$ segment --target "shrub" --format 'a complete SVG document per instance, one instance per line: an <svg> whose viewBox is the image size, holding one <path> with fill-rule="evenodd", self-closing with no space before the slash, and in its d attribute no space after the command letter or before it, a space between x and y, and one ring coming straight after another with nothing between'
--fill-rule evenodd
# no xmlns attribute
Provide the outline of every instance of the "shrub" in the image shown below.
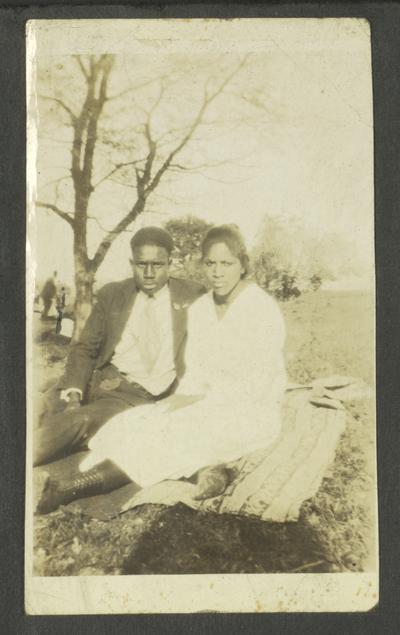
<svg viewBox="0 0 400 635"><path fill-rule="evenodd" d="M172 219L165 223L165 227L171 234L174 240L174 250L172 256L176 263L183 267L186 263L199 258L201 243L207 231L212 225L203 220L193 216L187 216L183 218Z"/></svg>
<svg viewBox="0 0 400 635"><path fill-rule="evenodd" d="M285 301L291 298L299 297L301 293L299 288L296 274L292 273L287 269L279 265L279 260L277 254L273 252L262 252L256 259L253 264L253 275L259 285L278 299Z"/></svg>
<svg viewBox="0 0 400 635"><path fill-rule="evenodd" d="M322 283L322 277L318 274L314 274L310 277L309 281L311 290L316 291L321 287Z"/></svg>

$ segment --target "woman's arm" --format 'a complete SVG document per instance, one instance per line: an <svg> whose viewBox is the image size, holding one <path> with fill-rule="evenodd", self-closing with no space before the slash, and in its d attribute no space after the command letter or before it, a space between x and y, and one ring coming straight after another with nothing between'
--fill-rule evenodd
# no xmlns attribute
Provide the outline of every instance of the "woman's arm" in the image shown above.
<svg viewBox="0 0 400 635"><path fill-rule="evenodd" d="M276 393L277 398L283 393L286 380L284 357L285 325L278 305L271 297L263 294L254 305L248 308L248 317L247 324L243 324L244 332L239 345L240 351L240 364L237 369L238 373L237 379L241 386L243 396L253 400L266 399L271 392Z"/></svg>
<svg viewBox="0 0 400 635"><path fill-rule="evenodd" d="M185 352L185 371L183 376L178 385L175 395L203 396L205 389L205 384L202 369L202 363L203 353L199 343L202 338L200 337L201 329L201 319L199 319L198 311L195 312L191 307L188 313L188 334Z"/></svg>

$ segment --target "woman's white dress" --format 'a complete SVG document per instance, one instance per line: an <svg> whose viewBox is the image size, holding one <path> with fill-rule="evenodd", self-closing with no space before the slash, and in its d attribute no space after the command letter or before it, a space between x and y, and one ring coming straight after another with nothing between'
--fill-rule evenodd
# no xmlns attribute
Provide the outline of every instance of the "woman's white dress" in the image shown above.
<svg viewBox="0 0 400 635"><path fill-rule="evenodd" d="M271 444L280 433L280 406L286 383L286 376L283 358L284 326L280 311L275 301L255 284L249 283L228 308L222 319L218 319L211 292L202 296L189 308L188 323L188 338L185 357L186 372L175 394L202 395L201 399L188 406L168 412L168 400L133 408L113 417L89 442L91 452L81 465L81 470L85 470L108 458L128 474L131 479L143 487L163 480L189 476L204 466L233 461L254 450Z"/></svg>

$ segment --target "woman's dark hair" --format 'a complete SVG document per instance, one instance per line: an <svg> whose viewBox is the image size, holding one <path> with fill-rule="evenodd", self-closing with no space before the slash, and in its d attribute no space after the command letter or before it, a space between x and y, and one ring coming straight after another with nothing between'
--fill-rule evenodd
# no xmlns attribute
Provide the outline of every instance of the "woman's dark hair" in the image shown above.
<svg viewBox="0 0 400 635"><path fill-rule="evenodd" d="M225 224L211 228L204 237L201 248L202 255L202 259L204 259L206 255L214 244L222 243L226 245L233 255L238 258L244 270L242 277L245 277L249 271L249 258L244 239L237 225L233 224Z"/></svg>

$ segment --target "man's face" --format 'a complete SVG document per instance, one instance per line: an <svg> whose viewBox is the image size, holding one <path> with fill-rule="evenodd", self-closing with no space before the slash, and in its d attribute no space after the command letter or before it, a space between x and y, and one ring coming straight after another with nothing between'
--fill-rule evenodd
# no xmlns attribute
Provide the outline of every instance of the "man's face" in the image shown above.
<svg viewBox="0 0 400 635"><path fill-rule="evenodd" d="M162 288L167 283L169 276L170 259L166 249L155 245L145 245L140 247L136 247L133 251L133 258L131 262L133 269L133 274L135 283L138 289L149 295L152 295Z"/></svg>

